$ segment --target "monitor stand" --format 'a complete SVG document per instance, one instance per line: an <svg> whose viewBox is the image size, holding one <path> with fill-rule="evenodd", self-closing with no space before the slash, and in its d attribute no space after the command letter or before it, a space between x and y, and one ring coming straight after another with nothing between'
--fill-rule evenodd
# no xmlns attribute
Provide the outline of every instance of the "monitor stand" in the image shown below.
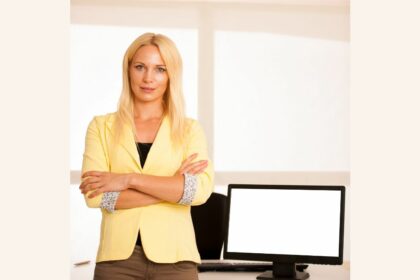
<svg viewBox="0 0 420 280"><path fill-rule="evenodd" d="M258 275L256 279L261 280L301 280L308 279L309 277L309 273L305 272L300 272L296 270L296 268L295 263L287 263L273 262L273 271L267 271L262 274Z"/></svg>

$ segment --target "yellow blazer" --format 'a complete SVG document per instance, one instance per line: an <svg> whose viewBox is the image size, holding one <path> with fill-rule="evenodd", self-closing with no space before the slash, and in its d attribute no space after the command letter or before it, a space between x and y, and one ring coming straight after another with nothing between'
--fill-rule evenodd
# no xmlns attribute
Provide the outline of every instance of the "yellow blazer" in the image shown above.
<svg viewBox="0 0 420 280"><path fill-rule="evenodd" d="M189 206L163 202L157 204L129 209L121 209L111 213L102 209L102 216L100 240L96 262L127 259L133 252L138 234L140 229L143 248L148 259L158 263L174 263L180 261L187 260L200 263L200 257L196 246L195 237ZM184 159L194 153L198 153L197 160L208 159L207 144L203 130L197 121L187 118L187 124L190 128L184 137L185 149L174 149L171 142L170 133L170 123L168 117L164 117L160 127L143 168L141 167L133 133L127 126L123 131L119 144L111 150L110 138L113 133L111 129L115 118L115 113L95 117L90 123L87 131L83 161L82 172L93 171L106 171L118 173L137 173L160 176L171 176L175 174ZM199 205L205 203L213 191L214 185L213 181L214 177L213 165L210 160L208 166L203 174L198 175L198 185L192 205ZM88 207L98 208L102 198L102 194L92 199L87 198L91 191L84 196Z"/></svg>

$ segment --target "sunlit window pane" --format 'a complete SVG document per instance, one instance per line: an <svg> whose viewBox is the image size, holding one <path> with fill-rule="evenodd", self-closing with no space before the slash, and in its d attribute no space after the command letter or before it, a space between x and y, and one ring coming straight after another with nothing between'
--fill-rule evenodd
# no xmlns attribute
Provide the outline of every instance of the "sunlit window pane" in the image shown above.
<svg viewBox="0 0 420 280"><path fill-rule="evenodd" d="M266 33L256 33L217 31L215 35L215 115L214 134L215 166L218 171L331 171L349 169L349 42L303 37L297 37Z"/></svg>

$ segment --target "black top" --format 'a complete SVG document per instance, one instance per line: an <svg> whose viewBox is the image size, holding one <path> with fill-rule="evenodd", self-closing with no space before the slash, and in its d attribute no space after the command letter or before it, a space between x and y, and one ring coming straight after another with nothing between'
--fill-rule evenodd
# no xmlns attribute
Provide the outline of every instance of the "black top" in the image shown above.
<svg viewBox="0 0 420 280"><path fill-rule="evenodd" d="M143 168L148 154L153 143L143 143L137 142L136 144L139 155L141 166Z"/></svg>
<svg viewBox="0 0 420 280"><path fill-rule="evenodd" d="M143 143L137 142L136 144L139 155L141 166L143 168L146 161L147 156L153 143ZM142 246L141 245L141 238L139 233L136 243L136 245Z"/></svg>

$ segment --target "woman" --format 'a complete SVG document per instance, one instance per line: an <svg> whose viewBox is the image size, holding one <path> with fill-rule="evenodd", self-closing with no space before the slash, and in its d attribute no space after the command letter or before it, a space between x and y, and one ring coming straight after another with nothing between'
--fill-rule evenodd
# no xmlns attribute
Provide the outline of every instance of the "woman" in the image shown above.
<svg viewBox="0 0 420 280"><path fill-rule="evenodd" d="M213 190L213 167L208 158L205 136L201 127L197 121L185 118L184 113L181 81L182 77L182 61L174 43L168 37L158 34L146 33L137 38L126 51L123 63L123 87L117 112L94 118L88 126L83 161L81 190L89 207L101 207L102 213L101 234L95 269L94 280L117 279L198 279L196 264L200 262L190 212L190 206L205 203Z"/></svg>

